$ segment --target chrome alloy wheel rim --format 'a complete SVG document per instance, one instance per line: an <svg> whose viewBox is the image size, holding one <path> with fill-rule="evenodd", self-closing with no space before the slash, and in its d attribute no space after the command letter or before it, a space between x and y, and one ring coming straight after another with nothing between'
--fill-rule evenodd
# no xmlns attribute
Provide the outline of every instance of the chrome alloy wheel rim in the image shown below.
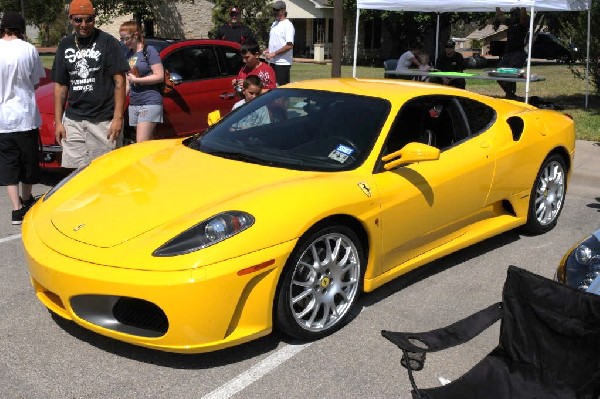
<svg viewBox="0 0 600 399"><path fill-rule="evenodd" d="M562 164L554 160L546 166L540 175L537 185L535 203L535 212L537 221L542 225L547 225L553 222L556 218L562 207L565 189L565 174Z"/></svg>
<svg viewBox="0 0 600 399"><path fill-rule="evenodd" d="M328 329L340 321L350 308L357 295L359 283L360 263L358 252L352 241L341 233L331 233L318 238L308 247L300 257L293 274L290 289L290 304L293 315L296 321L302 328L314 332L318 332Z"/></svg>

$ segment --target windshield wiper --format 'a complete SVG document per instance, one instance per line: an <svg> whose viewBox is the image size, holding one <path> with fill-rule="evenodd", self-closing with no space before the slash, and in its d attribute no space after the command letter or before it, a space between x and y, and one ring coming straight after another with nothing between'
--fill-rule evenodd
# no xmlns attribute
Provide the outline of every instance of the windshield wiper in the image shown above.
<svg viewBox="0 0 600 399"><path fill-rule="evenodd" d="M304 162L300 160L291 158L286 156L272 154L264 155L269 157L268 158L260 157L250 153L226 151L205 151L206 153L217 156L229 159L243 161L262 165L280 167L288 167L291 165L302 165Z"/></svg>
<svg viewBox="0 0 600 399"><path fill-rule="evenodd" d="M272 166L276 165L274 161L264 159L250 154L238 152L220 151L207 151L208 154L229 159L241 161L263 165Z"/></svg>

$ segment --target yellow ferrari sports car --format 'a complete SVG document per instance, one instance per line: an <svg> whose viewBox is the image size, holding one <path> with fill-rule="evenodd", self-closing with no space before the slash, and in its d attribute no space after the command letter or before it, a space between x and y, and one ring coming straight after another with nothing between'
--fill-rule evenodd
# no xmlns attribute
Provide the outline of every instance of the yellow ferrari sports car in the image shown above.
<svg viewBox="0 0 600 399"><path fill-rule="evenodd" d="M290 84L267 93L222 118L202 135L134 144L112 152L74 172L44 195L26 215L22 234L31 281L38 299L52 312L100 334L137 345L173 352L203 352L233 346L268 334L274 329L304 340L315 340L337 331L352 318L359 294L368 292L417 267L492 236L520 226L535 234L553 229L562 210L573 161L575 142L573 121L566 115L516 102L491 98L451 87L415 82L385 80L325 79Z"/></svg>

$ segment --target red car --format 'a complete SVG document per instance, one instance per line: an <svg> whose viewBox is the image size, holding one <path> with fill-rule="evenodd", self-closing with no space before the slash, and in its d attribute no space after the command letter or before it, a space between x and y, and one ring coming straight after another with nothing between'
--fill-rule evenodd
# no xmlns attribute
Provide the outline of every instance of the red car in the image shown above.
<svg viewBox="0 0 600 399"><path fill-rule="evenodd" d="M190 135L207 129L207 113L218 109L223 114L228 113L236 100L236 95L230 81L237 75L243 63L239 50L240 46L236 43L218 40L199 39L195 40L171 40L150 38L145 41L158 50L164 66L170 73L174 88L171 93L163 97L164 115L164 122L158 125L155 134L156 139ZM42 120L40 131L42 145L41 166L47 168L60 167L62 148L55 140L54 111L54 84L50 82L39 87L36 91L36 97ZM126 112L124 143L131 143L135 141L135 129L128 125Z"/></svg>

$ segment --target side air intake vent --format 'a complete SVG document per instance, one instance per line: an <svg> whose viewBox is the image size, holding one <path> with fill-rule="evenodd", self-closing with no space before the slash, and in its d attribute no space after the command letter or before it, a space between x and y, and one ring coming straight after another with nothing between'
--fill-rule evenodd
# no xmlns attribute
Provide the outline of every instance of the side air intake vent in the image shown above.
<svg viewBox="0 0 600 399"><path fill-rule="evenodd" d="M524 129L524 124L523 120L519 117L510 117L507 121L507 122L511 129L513 138L514 141L518 141L520 138Z"/></svg>

